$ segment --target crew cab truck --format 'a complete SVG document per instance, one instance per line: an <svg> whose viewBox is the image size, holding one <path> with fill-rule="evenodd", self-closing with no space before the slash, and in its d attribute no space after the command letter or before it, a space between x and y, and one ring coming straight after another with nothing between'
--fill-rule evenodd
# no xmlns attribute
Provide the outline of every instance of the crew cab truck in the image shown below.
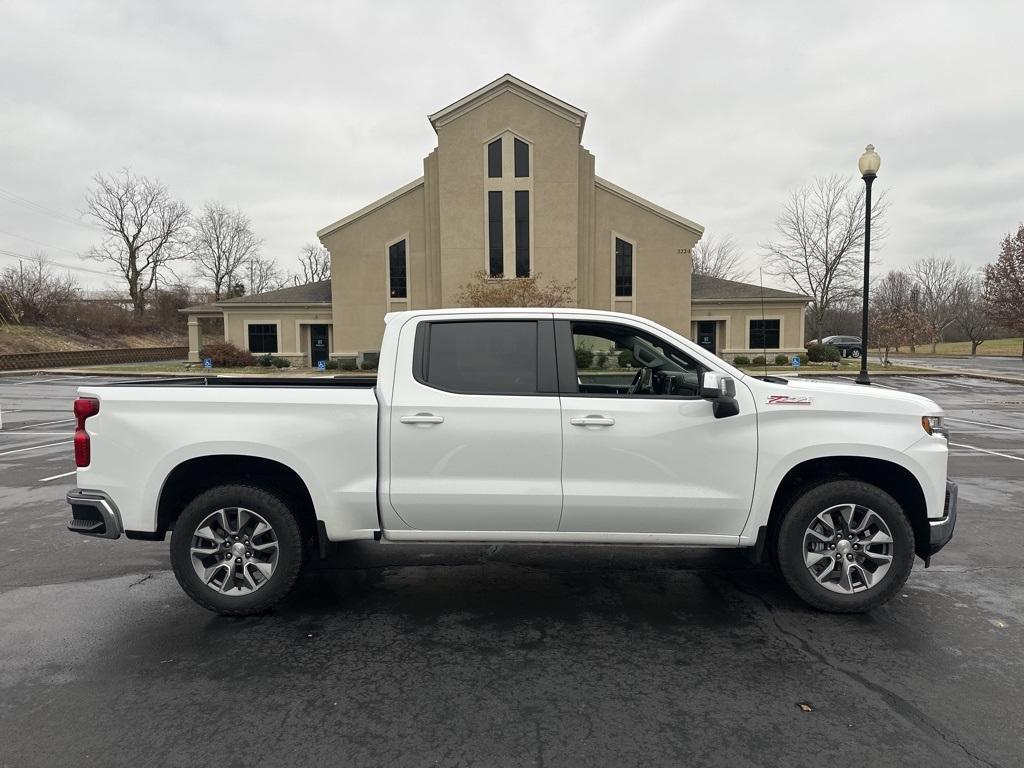
<svg viewBox="0 0 1024 768"><path fill-rule="evenodd" d="M365 539L386 542L493 542L675 545L749 548L756 559L770 558L794 592L817 609L856 613L882 604L902 588L917 555L926 561L952 537L957 507L956 485L947 480L948 441L941 408L927 398L868 386L747 375L681 336L642 317L581 309L473 309L413 311L387 315L376 378L237 379L205 378L81 387L75 404L77 488L69 493L71 531L88 536L163 540L170 531L170 560L182 589L207 609L235 616L263 611L288 594L305 560L325 554L332 542Z"/></svg>

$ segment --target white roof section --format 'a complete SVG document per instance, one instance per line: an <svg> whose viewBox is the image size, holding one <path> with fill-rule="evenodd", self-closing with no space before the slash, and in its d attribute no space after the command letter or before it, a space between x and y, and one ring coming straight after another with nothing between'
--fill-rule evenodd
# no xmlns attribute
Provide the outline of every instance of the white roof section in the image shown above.
<svg viewBox="0 0 1024 768"><path fill-rule="evenodd" d="M595 176L595 183L597 187L649 211L672 223L680 225L699 236L705 231L703 226L672 212L602 178Z"/></svg>
<svg viewBox="0 0 1024 768"><path fill-rule="evenodd" d="M588 113L521 80L507 73L501 77L427 117L436 133L441 127L469 111L506 92L511 92L571 122L578 127L581 138Z"/></svg>
<svg viewBox="0 0 1024 768"><path fill-rule="evenodd" d="M424 178L422 176L412 182L373 202L361 209L317 231L318 238L324 237L346 225L396 200L424 184Z"/></svg>

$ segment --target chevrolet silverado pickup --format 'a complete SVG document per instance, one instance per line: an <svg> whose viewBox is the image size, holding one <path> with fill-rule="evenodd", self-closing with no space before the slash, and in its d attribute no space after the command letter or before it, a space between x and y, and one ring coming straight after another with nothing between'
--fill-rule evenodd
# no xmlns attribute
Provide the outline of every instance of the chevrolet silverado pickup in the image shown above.
<svg viewBox="0 0 1024 768"><path fill-rule="evenodd" d="M209 377L80 387L74 406L77 488L68 493L70 531L96 537L163 540L170 531L170 562L182 589L203 607L238 616L266 610L289 593L304 563L343 541L569 543L749 548L755 560L770 560L800 599L825 612L860 612L882 604L902 589L917 556L927 561L952 538L957 508L957 486L947 479L948 438L939 406L923 397L870 386L747 375L677 333L637 316L583 309L456 309L403 312L387 315L376 377L244 378Z"/></svg>

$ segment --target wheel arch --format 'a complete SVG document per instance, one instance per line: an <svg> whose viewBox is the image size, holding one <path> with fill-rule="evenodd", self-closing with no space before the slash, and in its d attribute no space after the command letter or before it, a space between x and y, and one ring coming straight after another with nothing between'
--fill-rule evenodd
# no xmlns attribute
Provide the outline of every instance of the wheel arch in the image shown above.
<svg viewBox="0 0 1024 768"><path fill-rule="evenodd" d="M785 475L775 491L767 524L766 541L774 542L785 513L796 499L809 489L827 482L843 479L853 479L875 485L893 497L906 512L914 533L916 555L927 558L930 538L925 494L919 481L909 469L891 461L875 458L856 456L832 456L806 460L792 467Z"/></svg>
<svg viewBox="0 0 1024 768"><path fill-rule="evenodd" d="M295 470L278 461L256 456L229 454L194 457L177 464L166 477L160 490L157 503L157 535L161 537L174 527L175 522L187 504L200 493L215 487L232 483L253 485L278 495L294 513L305 541L318 535L317 515L311 494L306 484Z"/></svg>

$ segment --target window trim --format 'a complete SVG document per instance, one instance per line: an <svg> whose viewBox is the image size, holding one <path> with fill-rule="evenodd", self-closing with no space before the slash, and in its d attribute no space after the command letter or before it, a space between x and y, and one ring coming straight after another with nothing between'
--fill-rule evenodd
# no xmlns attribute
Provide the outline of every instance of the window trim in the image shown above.
<svg viewBox="0 0 1024 768"><path fill-rule="evenodd" d="M705 400L699 395L656 395L652 394L624 395L613 393L597 393L579 392L578 370L576 364L572 327L573 323L590 323L625 327L637 332L653 337L694 363L698 371L698 382L702 379L704 373L713 370L700 360L658 334L644 327L619 320L609 320L601 318L585 318L573 320L556 318L554 322L559 396L564 397L605 399L642 400L683 401Z"/></svg>
<svg viewBox="0 0 1024 768"><path fill-rule="evenodd" d="M407 232L386 242L384 246L385 274L385 298L388 311L392 311L391 303L407 303L407 308L411 308L412 285L411 274L410 238ZM406 297L391 297L391 280L390 247L404 240L405 242L406 293Z"/></svg>
<svg viewBox="0 0 1024 768"><path fill-rule="evenodd" d="M269 354L276 355L285 354L282 350L282 338L281 321L278 319L271 319L247 319L243 321L245 346L246 351L256 354ZM272 325L276 326L276 344L277 350L274 352L255 352L250 348L249 329L250 325Z"/></svg>
<svg viewBox="0 0 1024 768"><path fill-rule="evenodd" d="M756 351L760 350L769 351L778 351L786 348L783 344L785 327L784 316L780 314L747 314L745 317L745 343L747 351ZM775 347L751 347L751 321L760 321L763 320L779 320L779 346Z"/></svg>
<svg viewBox="0 0 1024 768"><path fill-rule="evenodd" d="M611 309L617 311L616 302L630 303L631 307L630 314L636 314L637 298L637 272L638 248L636 240L613 230L611 234L610 245ZM632 255L631 273L632 293L628 296L617 296L616 291L616 239L630 244L633 250Z"/></svg>
<svg viewBox="0 0 1024 768"><path fill-rule="evenodd" d="M412 370L413 378L417 383L426 388L454 395L470 397L559 397L556 363L554 320L546 318L524 318L506 317L489 319L475 318L432 320L423 320L416 325L412 362ZM537 352L537 392L469 392L442 387L428 381L426 377L431 327L435 325L459 323L480 323L483 322L493 323L506 322L533 322L536 328Z"/></svg>

